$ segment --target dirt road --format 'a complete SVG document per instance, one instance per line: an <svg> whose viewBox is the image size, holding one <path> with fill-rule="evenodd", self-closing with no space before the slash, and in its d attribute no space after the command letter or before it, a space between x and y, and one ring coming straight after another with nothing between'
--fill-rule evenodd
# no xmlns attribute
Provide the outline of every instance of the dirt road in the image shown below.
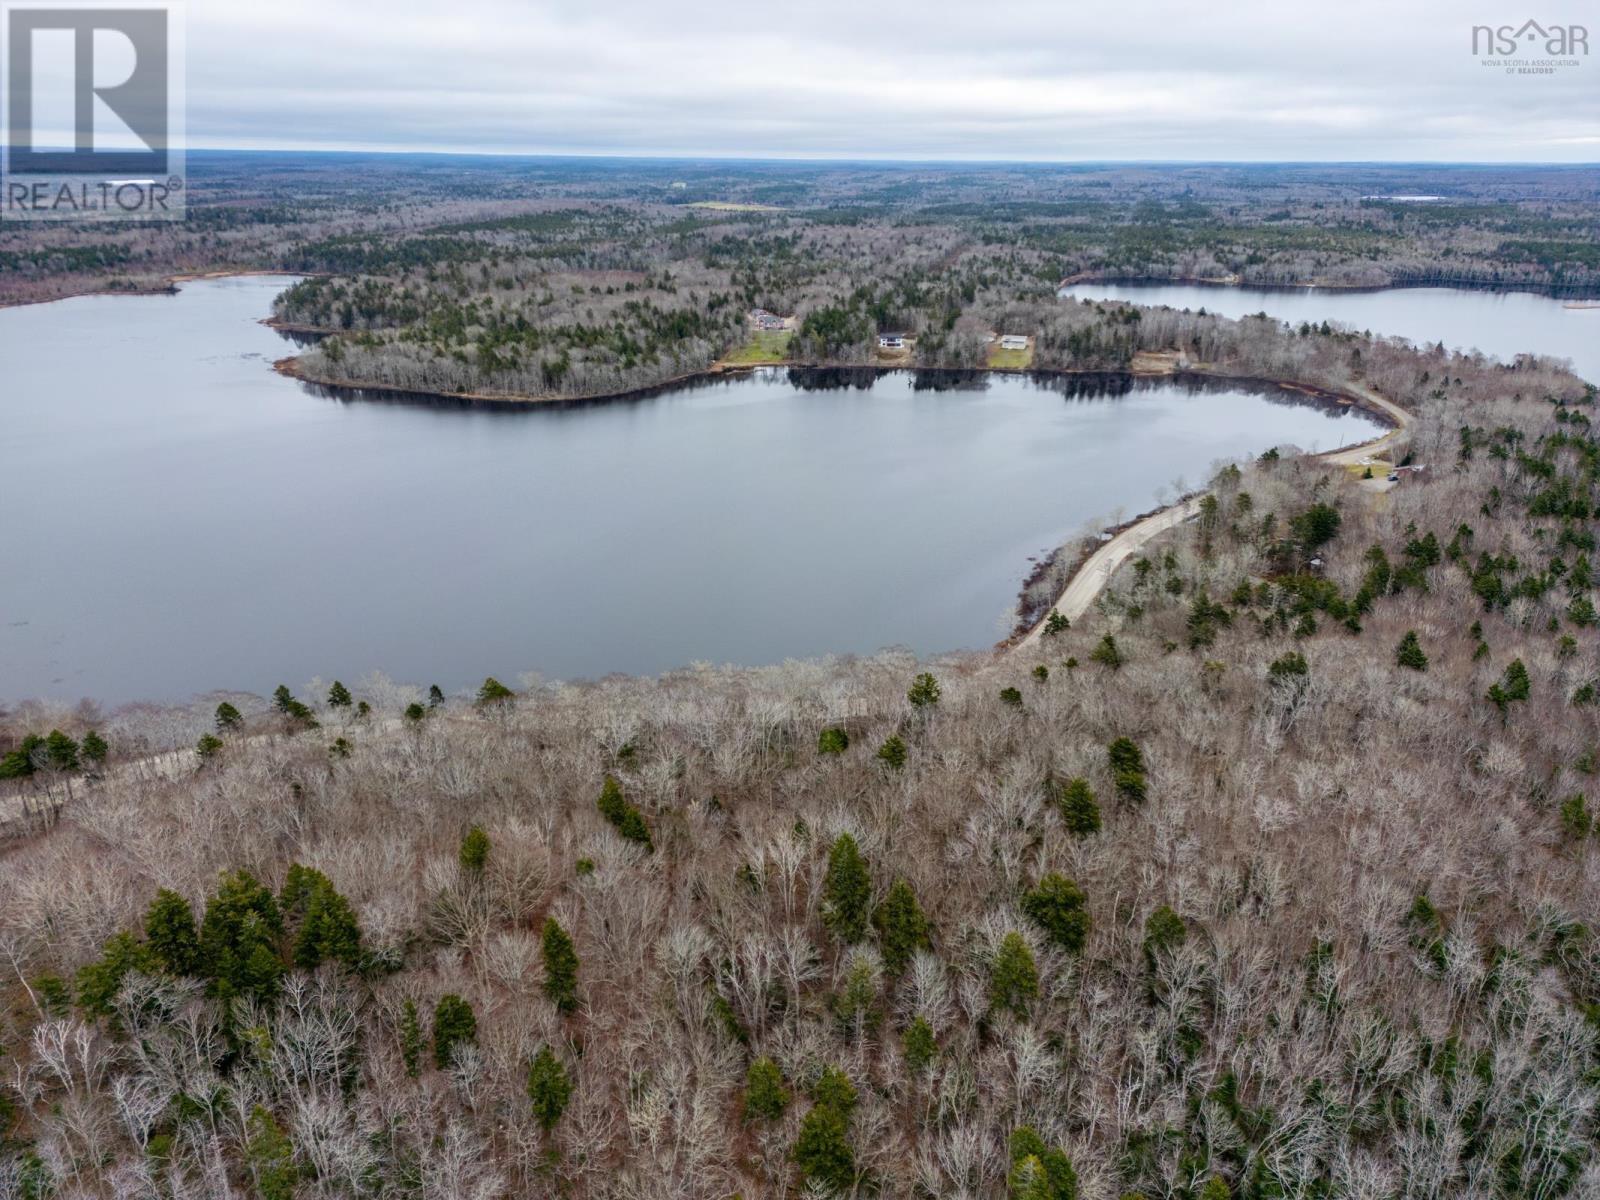
<svg viewBox="0 0 1600 1200"><path fill-rule="evenodd" d="M1096 550L1075 573L1051 611L1060 613L1071 621L1077 621L1088 609L1124 561L1157 537L1197 515L1202 497L1194 497L1155 513L1120 532ZM1395 422L1395 426L1376 439L1319 456L1320 460L1331 465L1351 466L1384 450L1415 422L1412 414L1364 384L1349 385L1344 391L1387 415ZM1037 645L1043 635L1044 623L1042 618L1013 649Z"/></svg>

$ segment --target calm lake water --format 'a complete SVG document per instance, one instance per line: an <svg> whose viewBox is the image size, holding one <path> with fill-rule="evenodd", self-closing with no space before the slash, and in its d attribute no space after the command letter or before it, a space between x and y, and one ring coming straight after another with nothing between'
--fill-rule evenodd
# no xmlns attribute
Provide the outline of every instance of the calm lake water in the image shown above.
<svg viewBox="0 0 1600 1200"><path fill-rule="evenodd" d="M1531 293L1504 293L1448 288L1403 288L1380 291L1305 288L1264 289L1198 284L1075 284L1063 290L1062 295L1086 299L1115 299L1141 304L1200 309L1234 318L1263 312L1290 323L1333 321L1378 334L1403 337L1418 343L1442 342L1449 350L1480 351L1509 362L1519 353L1533 352L1570 360L1579 377L1600 383L1600 309L1567 308L1563 301Z"/></svg>
<svg viewBox="0 0 1600 1200"><path fill-rule="evenodd" d="M345 401L323 397L269 370L292 347L258 322L286 281L255 278L190 283L176 297L88 298L0 311L0 502L0 698L176 699L222 687L255 691L371 672L452 688L532 670L558 678L656 672L699 661L754 663L904 645L925 653L992 644L1033 556L1095 519L1153 508L1178 478L1199 484L1216 461L1281 444L1327 450L1373 434L1371 419L1236 387L1045 385L1012 376L943 391L918 387L909 373L806 389L777 371L625 403L509 411Z"/></svg>

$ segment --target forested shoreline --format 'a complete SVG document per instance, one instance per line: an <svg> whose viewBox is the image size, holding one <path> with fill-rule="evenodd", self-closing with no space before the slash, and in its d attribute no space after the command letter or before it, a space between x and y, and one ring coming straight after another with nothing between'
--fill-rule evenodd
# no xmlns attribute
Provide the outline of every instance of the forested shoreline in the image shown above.
<svg viewBox="0 0 1600 1200"><path fill-rule="evenodd" d="M0 794L33 797L40 816L0 849L0 1195L360 1197L848 1195L1179 1199L1584 1197L1600 1187L1600 860L1595 829L1600 681L1595 562L1600 482L1594 387L1531 355L1507 364L1351 331L1115 305L1038 300L1044 360L1118 362L1157 349L1333 391L1372 387L1416 416L1392 457L1422 469L1381 495L1356 471L1274 453L1217 472L1193 521L1119 571L1088 615L1013 653L916 661L903 654L514 689L494 680L460 697L375 680L113 713L22 704L0 717Z"/></svg>
<svg viewBox="0 0 1600 1200"><path fill-rule="evenodd" d="M631 392L699 371L750 344L749 313L761 309L794 319L789 361L873 363L880 334L909 337L911 366L986 366L994 334L1036 337L1048 332L1039 316L1062 279L1223 280L1249 286L1391 287L1436 284L1600 296L1600 240L1590 214L1598 185L1592 168L1163 166L925 168L887 164L579 164L557 160L397 161L366 155L326 169L315 156L200 154L186 221L163 227L68 226L0 231L0 304L95 292L160 291L175 276L223 271L279 271L313 276L285 293L274 316L285 326L331 334L297 369L310 379L439 393L574 397ZM1419 188L1439 198L1422 204L1392 198Z"/></svg>

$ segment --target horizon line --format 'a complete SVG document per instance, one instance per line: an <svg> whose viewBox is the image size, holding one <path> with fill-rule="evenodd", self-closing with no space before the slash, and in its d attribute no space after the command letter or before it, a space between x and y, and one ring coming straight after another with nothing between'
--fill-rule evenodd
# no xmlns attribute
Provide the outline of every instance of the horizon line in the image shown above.
<svg viewBox="0 0 1600 1200"><path fill-rule="evenodd" d="M1247 157L1145 158L1004 158L887 156L864 154L826 155L736 152L581 150L505 150L426 147L410 148L359 146L275 146L261 147L212 145L185 148L184 154L310 154L409 157L586 160L613 161L879 165L902 166L936 165L953 166L1312 166L1387 167L1406 166L1502 168L1523 167L1578 169L1600 167L1600 160L1524 159L1382 158L1251 158Z"/></svg>

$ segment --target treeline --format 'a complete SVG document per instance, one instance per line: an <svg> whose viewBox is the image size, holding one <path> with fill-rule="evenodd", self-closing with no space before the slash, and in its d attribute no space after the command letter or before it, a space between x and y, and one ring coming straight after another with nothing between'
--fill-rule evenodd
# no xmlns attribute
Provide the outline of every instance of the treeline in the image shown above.
<svg viewBox="0 0 1600 1200"><path fill-rule="evenodd" d="M1368 286L1447 281L1470 286L1535 286L1567 291L1589 287L1582 227L1566 201L1527 208L1503 201L1424 206L1347 199L1336 203L1316 197L1287 195L1273 211L1142 194L1122 207L1102 201L929 205L857 212L846 222L820 212L707 212L687 219L661 210L602 209L440 227L401 239L354 236L322 243L320 265L362 272L348 278L315 278L286 291L276 306L281 322L343 334L303 358L301 372L326 382L532 397L595 395L649 386L701 369L748 340L744 315L757 306L800 318L786 354L800 363L871 364L884 333L911 338L913 366L976 368L987 365L990 334L1011 333L1035 337L1035 367L1124 370L1140 350L1182 349L1188 357L1212 362L1220 352L1210 326L1176 329L1171 319L1142 329L1131 310L1100 306L1087 313L1057 299L1055 286L1067 275L1154 278L1211 278L1260 283L1318 282Z"/></svg>
<svg viewBox="0 0 1600 1200"><path fill-rule="evenodd" d="M185 221L126 227L15 225L0 234L0 302L46 299L81 291L154 289L170 275L235 269L320 272L392 278L411 271L473 271L501 259L553 257L572 270L643 269L681 259L718 273L739 305L789 313L838 302L880 271L892 276L912 265L948 270L961 256L1021 260L1023 273L1127 275L1149 278L1236 278L1260 284L1319 282L1370 286L1451 281L1593 293L1600 284L1593 205L1594 168L1301 166L843 167L821 164L723 164L446 160L357 155L326 159L205 153L191 160ZM757 211L685 207L697 201L757 205ZM1439 202L1401 203L1384 196L1438 194Z"/></svg>

